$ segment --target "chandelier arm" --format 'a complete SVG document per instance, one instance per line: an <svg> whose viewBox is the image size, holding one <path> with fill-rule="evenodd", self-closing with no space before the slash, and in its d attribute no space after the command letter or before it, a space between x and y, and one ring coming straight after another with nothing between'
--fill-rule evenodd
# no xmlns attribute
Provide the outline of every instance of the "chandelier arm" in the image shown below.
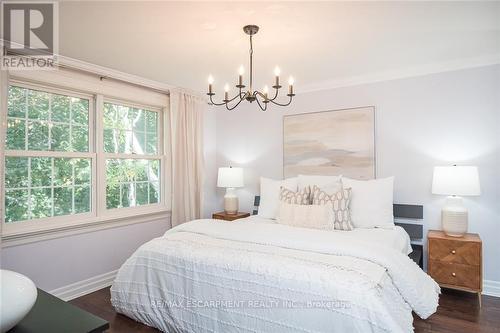
<svg viewBox="0 0 500 333"><path fill-rule="evenodd" d="M226 109L230 111L236 108L244 99L242 97L233 107L229 107L229 104L227 103L225 103Z"/></svg>
<svg viewBox="0 0 500 333"><path fill-rule="evenodd" d="M268 103L264 103L265 105L263 108L258 98L257 97L256 95L256 101L259 107L262 111L266 111L267 109L267 107ZM259 93L258 93L258 94L262 95Z"/></svg>
<svg viewBox="0 0 500 333"><path fill-rule="evenodd" d="M272 101L273 101L278 97L279 89L280 88L275 88L275 93L273 98L267 100Z"/></svg>
<svg viewBox="0 0 500 333"><path fill-rule="evenodd" d="M248 92L243 92L242 94L242 88L239 88L239 95L241 99L244 99L246 97L247 93Z"/></svg>
<svg viewBox="0 0 500 333"><path fill-rule="evenodd" d="M209 95L210 101L211 104L217 106L221 106L227 104L223 102L221 103L217 103L213 101L212 96L213 95Z"/></svg>
<svg viewBox="0 0 500 333"><path fill-rule="evenodd" d="M241 91L240 93L236 95L232 98L228 100L224 103L226 104L233 101L238 98L242 99L241 95Z"/></svg>
<svg viewBox="0 0 500 333"><path fill-rule="evenodd" d="M279 103L272 100L269 101L276 105L281 106L287 106L291 104L293 96L289 96L289 98L290 98L288 102L284 104Z"/></svg>

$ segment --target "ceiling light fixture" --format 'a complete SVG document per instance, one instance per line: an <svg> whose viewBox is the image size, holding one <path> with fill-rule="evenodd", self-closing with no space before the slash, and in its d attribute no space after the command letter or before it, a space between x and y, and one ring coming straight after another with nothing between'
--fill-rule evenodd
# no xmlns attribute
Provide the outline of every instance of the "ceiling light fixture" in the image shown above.
<svg viewBox="0 0 500 333"><path fill-rule="evenodd" d="M224 98L221 103L214 102L212 97L214 96L213 87L214 79L212 75L209 76L208 81L208 94L211 104L218 106L225 105L226 109L231 110L235 109L244 99L251 103L256 101L261 110L265 111L270 102L279 106L287 106L291 103L293 96L295 96L293 89L294 79L290 76L288 83L289 83L288 92L289 101L286 103L275 102L281 87L280 82L280 68L276 67L274 71L275 77L275 83L272 87L274 90L274 96L269 99L269 90L267 86L265 86L262 92L253 89L253 52L252 37L258 32L259 27L255 25L248 25L243 27L243 31L249 36L250 46L249 57L250 55L249 85L248 90L244 91L245 86L243 82L244 67L240 66L238 73L239 75L238 84L234 87L238 88L239 92L236 96L229 98L229 92L230 88L227 82L224 87ZM237 101L235 104L232 102ZM230 103L233 103L231 107Z"/></svg>

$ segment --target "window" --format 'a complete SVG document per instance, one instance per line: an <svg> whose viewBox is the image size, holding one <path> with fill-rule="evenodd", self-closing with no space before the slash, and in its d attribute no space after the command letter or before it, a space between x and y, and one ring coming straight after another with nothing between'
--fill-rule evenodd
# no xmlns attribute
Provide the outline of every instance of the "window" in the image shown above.
<svg viewBox="0 0 500 333"><path fill-rule="evenodd" d="M89 153L89 118L91 99L78 96L34 89L11 84L8 91L8 99L5 164L5 189L4 196L5 214L4 221L8 223L74 214L88 213L92 211L91 200L91 175L92 157Z"/></svg>
<svg viewBox="0 0 500 333"><path fill-rule="evenodd" d="M133 207L151 204L156 204L160 202L160 179L161 157L158 153L160 144L159 139L159 112L145 109L108 102L104 102L104 150L106 177L106 209Z"/></svg>
<svg viewBox="0 0 500 333"><path fill-rule="evenodd" d="M46 225L49 229L57 226L106 220L112 217L166 210L162 182L164 163L161 122L163 118L159 109L118 100L112 100L98 94L84 94L20 82L11 82L8 91L4 167L3 173L5 183L3 195L4 226L11 229L18 227ZM68 220L67 215L75 216Z"/></svg>

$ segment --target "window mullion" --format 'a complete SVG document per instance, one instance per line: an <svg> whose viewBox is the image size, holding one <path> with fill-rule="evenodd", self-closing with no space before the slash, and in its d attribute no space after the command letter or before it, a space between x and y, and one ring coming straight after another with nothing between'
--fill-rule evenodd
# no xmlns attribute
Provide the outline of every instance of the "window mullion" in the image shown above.
<svg viewBox="0 0 500 333"><path fill-rule="evenodd" d="M95 175L96 180L94 188L96 208L96 212L97 216L101 216L105 212L106 206L106 177L105 179L106 163L105 158L103 153L104 149L103 135L104 127L103 125L104 101L103 95L99 94L95 96L94 119L94 124L95 131L94 135L95 141L96 163L96 170Z"/></svg>

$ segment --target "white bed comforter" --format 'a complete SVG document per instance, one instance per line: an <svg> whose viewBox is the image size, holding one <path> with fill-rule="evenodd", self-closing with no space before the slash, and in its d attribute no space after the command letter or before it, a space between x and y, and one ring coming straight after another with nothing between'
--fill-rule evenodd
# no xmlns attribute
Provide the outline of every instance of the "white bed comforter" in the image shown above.
<svg viewBox="0 0 500 333"><path fill-rule="evenodd" d="M437 308L440 289L437 284L404 254L385 246L359 241L348 240L334 232L290 227L278 224L258 224L245 221L228 223L216 220L196 220L176 227L166 232L164 236L153 240L140 247L121 267L111 289L111 301L117 311L141 322L167 332L413 332L412 310L424 319L430 316Z"/></svg>

